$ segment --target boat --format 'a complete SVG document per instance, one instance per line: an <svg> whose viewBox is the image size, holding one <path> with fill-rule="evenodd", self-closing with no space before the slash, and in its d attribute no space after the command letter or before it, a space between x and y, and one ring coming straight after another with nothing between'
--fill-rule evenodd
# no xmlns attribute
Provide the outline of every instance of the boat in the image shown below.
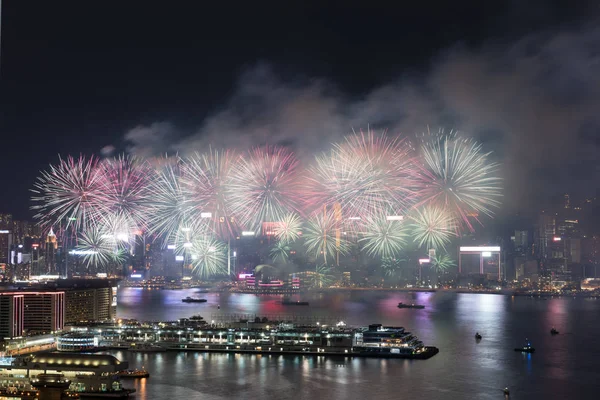
<svg viewBox="0 0 600 400"><path fill-rule="evenodd" d="M482 339L482 335L481 335L477 332L475 335L475 339L477 340L481 340Z"/></svg>
<svg viewBox="0 0 600 400"><path fill-rule="evenodd" d="M308 306L309 304L309 302L305 301L296 301L288 300L284 300L280 303L283 305L293 305Z"/></svg>
<svg viewBox="0 0 600 400"><path fill-rule="evenodd" d="M552 328L550 332L552 334L550 335L555 335L559 334L559 330L558 332L555 328Z"/></svg>
<svg viewBox="0 0 600 400"><path fill-rule="evenodd" d="M187 303L203 303L207 302L207 299L197 298L196 298L189 297L189 296L183 299L182 298L182 302Z"/></svg>
<svg viewBox="0 0 600 400"><path fill-rule="evenodd" d="M128 347L128 351L135 352L163 352L167 350L164 347L147 343L133 343Z"/></svg>
<svg viewBox="0 0 600 400"><path fill-rule="evenodd" d="M516 351L526 353L531 353L535 352L535 348L531 346L531 344L527 338L526 340L526 345L522 347L513 349Z"/></svg>
<svg viewBox="0 0 600 400"><path fill-rule="evenodd" d="M402 308L419 309L424 309L425 307L424 305L412 304L406 304L401 302L398 304L398 308Z"/></svg>
<svg viewBox="0 0 600 400"><path fill-rule="evenodd" d="M510 392L508 388L509 387L505 387L503 390L503 392L505 396L506 397L510 396Z"/></svg>
<svg viewBox="0 0 600 400"><path fill-rule="evenodd" d="M116 374L121 378L149 378L150 375L148 371L143 368L140 370L136 369L132 370L126 370L120 371Z"/></svg>
<svg viewBox="0 0 600 400"><path fill-rule="evenodd" d="M399 358L426 359L436 354L439 350L434 347L426 346L414 335L401 327L382 326L381 324L371 324L366 328L362 328L354 332L354 341L352 345L352 354L360 356Z"/></svg>

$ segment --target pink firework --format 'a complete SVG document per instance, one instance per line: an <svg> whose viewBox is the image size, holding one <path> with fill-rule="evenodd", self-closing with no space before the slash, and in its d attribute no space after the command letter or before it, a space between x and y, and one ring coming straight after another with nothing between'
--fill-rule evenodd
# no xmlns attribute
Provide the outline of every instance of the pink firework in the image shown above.
<svg viewBox="0 0 600 400"><path fill-rule="evenodd" d="M34 204L32 209L37 211L35 218L40 220L43 226L50 227L60 224L64 227L73 226L76 230L88 226L100 216L103 204L102 199L102 177L98 167L98 161L95 157L88 158L81 156L77 159L70 156L66 159L60 158L58 165L51 165L49 171L43 171L34 184L32 200Z"/></svg>
<svg viewBox="0 0 600 400"><path fill-rule="evenodd" d="M277 146L268 146L251 149L248 154L239 157L233 167L227 183L227 191L231 212L239 218L240 222L245 228L256 230L261 226L262 222L275 222L282 221L288 213L299 211L302 205L299 183L301 177L299 163L294 154L285 148Z"/></svg>
<svg viewBox="0 0 600 400"><path fill-rule="evenodd" d="M335 144L332 150L317 157L315 165L311 168L308 180L311 203L319 206L340 204L344 218L366 219L409 207L414 202L414 176L413 151L409 142L403 139L386 137L385 133L378 135L371 131L350 136L342 144Z"/></svg>
<svg viewBox="0 0 600 400"><path fill-rule="evenodd" d="M183 174L182 186L186 194L187 205L196 219L205 220L211 230L224 239L234 237L238 229L237 220L230 209L228 200L227 185L231 172L233 163L236 157L234 153L209 149L209 151L202 154L196 153L192 156L184 160L182 167Z"/></svg>

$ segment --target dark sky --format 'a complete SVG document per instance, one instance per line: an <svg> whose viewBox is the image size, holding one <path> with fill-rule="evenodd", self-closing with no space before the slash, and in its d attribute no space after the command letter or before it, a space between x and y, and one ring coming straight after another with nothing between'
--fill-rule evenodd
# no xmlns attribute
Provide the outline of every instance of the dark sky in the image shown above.
<svg viewBox="0 0 600 400"><path fill-rule="evenodd" d="M488 1L458 2L337 2L332 6L250 2L240 8L233 2L218 9L215 2L159 2L71 2L4 0L2 14L2 52L0 62L0 132L2 139L0 212L12 212L17 218L29 218L29 191L39 170L58 160L58 154L98 154L109 146L145 155L200 148L208 144L253 143L260 137L312 151L327 145L323 142L368 124L393 130L424 129L429 124L464 130L477 137L507 166L507 203L511 209L529 208L532 193L544 196L565 190L595 191L589 183L597 180L598 116L600 93L598 9L594 2Z"/></svg>

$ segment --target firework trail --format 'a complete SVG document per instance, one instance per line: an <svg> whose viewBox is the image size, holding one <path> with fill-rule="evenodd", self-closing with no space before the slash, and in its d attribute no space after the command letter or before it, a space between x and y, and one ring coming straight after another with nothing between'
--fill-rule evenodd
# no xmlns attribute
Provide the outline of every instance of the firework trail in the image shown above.
<svg viewBox="0 0 600 400"><path fill-rule="evenodd" d="M103 267L105 268L111 264L117 264L122 262L126 259L124 250L119 247L112 236L101 229L95 227L91 227L81 232L76 249L83 256L84 264L87 266Z"/></svg>
<svg viewBox="0 0 600 400"><path fill-rule="evenodd" d="M276 223L273 229L274 236L281 242L286 243L291 243L295 241L300 237L301 233L302 225L302 221L298 215L294 213L287 213L282 219L282 220Z"/></svg>
<svg viewBox="0 0 600 400"><path fill-rule="evenodd" d="M324 263L327 263L328 259L335 259L336 254L344 255L348 253L350 249L350 244L345 237L336 235L336 233L339 229L339 222L330 214L319 213L309 219L303 232L304 242L308 252L313 254L317 260L322 256Z"/></svg>
<svg viewBox="0 0 600 400"><path fill-rule="evenodd" d="M352 218L366 218L381 214L384 210L404 208L412 204L413 196L412 192L414 171L412 160L412 150L407 140L391 139L384 134L378 135L371 131L347 137L344 143L335 145L331 152L316 157L316 164L309 170L308 187L312 204L331 206L337 203L341 204L343 215Z"/></svg>
<svg viewBox="0 0 600 400"><path fill-rule="evenodd" d="M72 226L77 230L87 227L90 223L96 220L101 213L102 206L101 197L102 179L97 167L98 163L96 158L86 158L82 156L77 159L70 157L66 159L59 159L58 166L51 165L49 171L43 171L34 184L32 200L34 204L31 209L38 211L34 218L39 220L42 226L47 228L54 225L63 224L64 228Z"/></svg>
<svg viewBox="0 0 600 400"><path fill-rule="evenodd" d="M186 192L182 184L182 178L181 163L179 159L175 158L171 158L162 163L155 172L150 182L151 201L147 203L147 225L151 231L163 239L163 245L178 243L188 229L196 228L194 225L199 219L192 218L192 210L187 201Z"/></svg>
<svg viewBox="0 0 600 400"><path fill-rule="evenodd" d="M447 135L440 131L438 134L425 136L420 147L420 154L417 177L419 181L418 205L431 204L445 209L452 213L457 220L462 222L468 229L473 230L469 217L481 214L492 216L492 208L499 207L501 194L501 179L496 175L498 171L498 164L488 161L489 153L482 153L482 146L473 140L459 137L454 131Z"/></svg>
<svg viewBox="0 0 600 400"><path fill-rule="evenodd" d="M226 264L227 266L227 245L211 236L205 236L196 238L192 240L192 245L190 249L191 257L191 263L193 267L193 273L197 276L203 279L209 278L213 276L227 274Z"/></svg>
<svg viewBox="0 0 600 400"><path fill-rule="evenodd" d="M406 244L407 231L402 221L391 221L387 220L385 215L381 215L376 217L369 217L366 222L364 231L359 241L362 245L363 250L369 255L384 258L394 258L399 256Z"/></svg>
<svg viewBox="0 0 600 400"><path fill-rule="evenodd" d="M149 164L144 160L138 158L126 156L118 156L120 157L105 160L99 164L100 173L102 178L101 197L101 205L103 209L103 213L124 216L130 220L132 225L134 225L141 230L145 229L146 216L144 211L150 198L149 183L152 170Z"/></svg>
<svg viewBox="0 0 600 400"><path fill-rule="evenodd" d="M281 147L275 146L267 146L253 149L246 156L240 157L234 165L227 185L232 213L238 217L240 221L247 229L258 230L263 222L279 222L290 212L298 211L301 206L301 191L298 184L300 178L299 163L293 153Z"/></svg>
<svg viewBox="0 0 600 400"><path fill-rule="evenodd" d="M408 217L409 221L408 227L411 229L414 242L419 246L428 249L439 249L444 248L450 242L452 238L456 236L456 221L452 214L441 208L436 206L427 206L412 210Z"/></svg>
<svg viewBox="0 0 600 400"><path fill-rule="evenodd" d="M227 187L235 155L230 152L210 149L207 153L202 154L196 153L185 160L182 167L183 173L182 187L186 193L188 205L195 218L201 218L210 220L212 230L223 239L234 237L239 230L235 216L231 213L227 196Z"/></svg>

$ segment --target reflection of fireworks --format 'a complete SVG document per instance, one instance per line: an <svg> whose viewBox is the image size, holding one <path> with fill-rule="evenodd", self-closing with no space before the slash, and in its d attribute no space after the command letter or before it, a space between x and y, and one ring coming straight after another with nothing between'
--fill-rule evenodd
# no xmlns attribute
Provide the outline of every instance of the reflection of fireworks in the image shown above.
<svg viewBox="0 0 600 400"><path fill-rule="evenodd" d="M413 239L418 245L427 249L437 249L444 248L450 242L451 238L455 236L455 220L452 215L441 208L434 206L426 206L426 207L414 209L409 218L411 222L409 225L413 232Z"/></svg>
<svg viewBox="0 0 600 400"><path fill-rule="evenodd" d="M183 185L188 198L187 200L191 209L196 217L204 215L213 222L212 230L223 238L231 237L237 231L235 221L229 210L228 206L226 185L229 178L234 156L228 152L220 152L209 148L208 153L200 154L196 153L184 161L183 168Z"/></svg>
<svg viewBox="0 0 600 400"><path fill-rule="evenodd" d="M337 221L330 214L324 215L320 213L308 220L304 233L304 243L308 252L314 254L317 259L322 255L324 262L327 262L328 257L331 258L338 252L343 255L348 253L350 246L349 242L344 237L336 238L336 231L338 227Z"/></svg>
<svg viewBox="0 0 600 400"><path fill-rule="evenodd" d="M446 135L442 133L434 138L426 137L421 148L422 161L418 163L420 168L419 176L421 189L418 194L420 199L420 204L434 204L450 211L457 220L462 220L469 229L473 229L468 219L469 215L475 213L492 214L491 208L500 206L498 199L501 195L501 179L496 176L498 165L488 161L488 154L482 153L482 146L471 139L460 138L453 133Z"/></svg>
<svg viewBox="0 0 600 400"><path fill-rule="evenodd" d="M297 214L293 213L289 213L284 216L282 220L276 223L273 230L276 238L280 241L287 243L293 242L299 238L301 232L301 228L302 222L300 218Z"/></svg>
<svg viewBox="0 0 600 400"><path fill-rule="evenodd" d="M151 170L147 162L138 158L125 156L121 156L116 158L104 160L99 165L102 176L102 189L101 187L103 213L116 214L124 215L140 230L145 223L145 218L144 214L145 206L149 196L148 183Z"/></svg>
<svg viewBox="0 0 600 400"><path fill-rule="evenodd" d="M84 262L87 266L105 267L113 263L119 263L125 260L125 252L117 244L111 235L95 227L91 227L86 230L81 232L76 250L80 252L83 256Z"/></svg>
<svg viewBox="0 0 600 400"><path fill-rule="evenodd" d="M300 206L300 194L297 182L299 176L298 161L293 154L284 148L267 146L253 149L247 156L239 158L233 167L228 186L228 193L231 200L231 210L248 229L258 229L262 222L274 222L281 221L287 213L298 210Z"/></svg>
<svg viewBox="0 0 600 400"><path fill-rule="evenodd" d="M337 144L331 152L317 157L315 166L310 170L309 189L313 203L331 205L340 203L345 217L366 217L380 214L389 208L396 209L406 206L410 201L412 194L410 190L412 170L412 163L408 141L391 139L383 135L377 136L370 131L364 134L349 136L343 144Z"/></svg>
<svg viewBox="0 0 600 400"><path fill-rule="evenodd" d="M377 256L384 258L393 258L398 256L406 243L406 238L407 234L401 221L387 221L385 215L381 216L368 218L363 232L359 241L363 246L363 248L368 255Z"/></svg>
<svg viewBox="0 0 600 400"><path fill-rule="evenodd" d="M220 275L226 273L227 255L227 246L222 242L210 236L204 236L192 240L192 246L190 249L191 257L191 261L193 268L193 273L199 277L205 279L216 275Z"/></svg>
<svg viewBox="0 0 600 400"><path fill-rule="evenodd" d="M34 184L32 200L36 203L32 208L38 211L35 217L41 221L42 225L48 227L64 221L67 226L72 225L79 229L87 226L99 216L101 204L99 200L100 194L101 177L97 168L97 160L93 158L87 159L83 157L76 159L69 157L65 160L60 159L59 164L55 166L51 165L49 171L44 171Z"/></svg>

